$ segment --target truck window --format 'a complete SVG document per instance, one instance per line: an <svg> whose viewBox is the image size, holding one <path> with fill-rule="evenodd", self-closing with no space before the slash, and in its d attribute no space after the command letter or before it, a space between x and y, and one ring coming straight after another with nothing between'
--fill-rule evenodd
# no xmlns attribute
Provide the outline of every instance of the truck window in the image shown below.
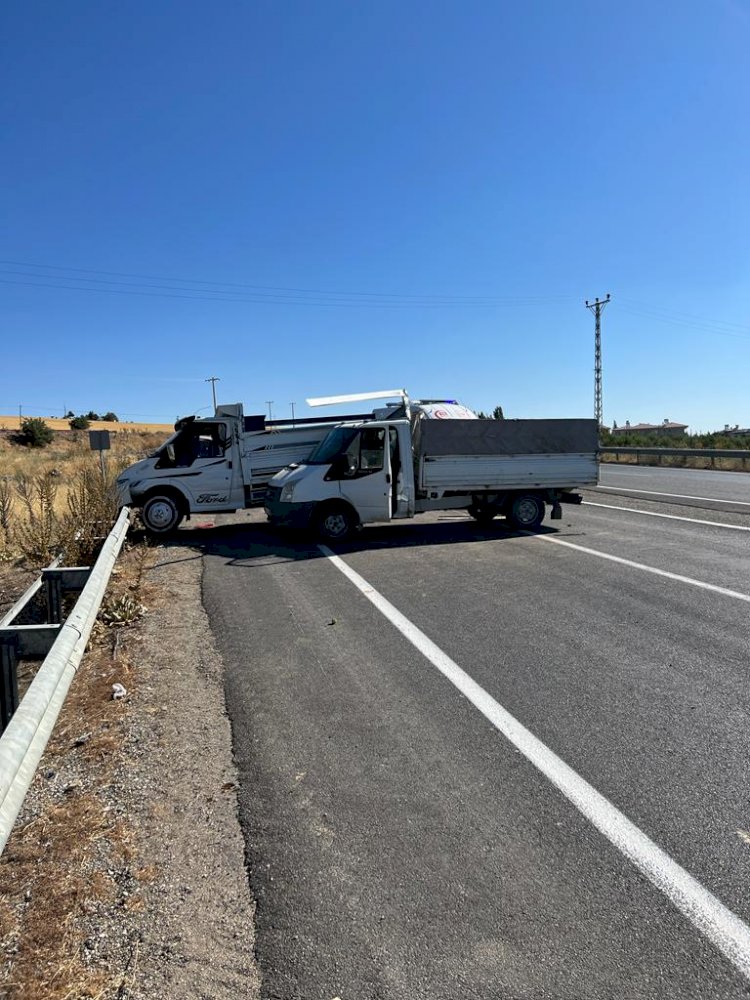
<svg viewBox="0 0 750 1000"><path fill-rule="evenodd" d="M384 452L385 432L384 428L365 428L360 432L359 440L355 439L350 448L359 444L358 462L356 455L351 455L352 461L349 465L355 465L361 473L368 473L382 470L384 466Z"/></svg>
<svg viewBox="0 0 750 1000"><path fill-rule="evenodd" d="M220 458L224 455L226 429L223 424L209 425L203 424L199 425L189 424L170 441L174 451L174 462L170 458L164 445L156 468L176 467L182 468L191 466L197 459Z"/></svg>

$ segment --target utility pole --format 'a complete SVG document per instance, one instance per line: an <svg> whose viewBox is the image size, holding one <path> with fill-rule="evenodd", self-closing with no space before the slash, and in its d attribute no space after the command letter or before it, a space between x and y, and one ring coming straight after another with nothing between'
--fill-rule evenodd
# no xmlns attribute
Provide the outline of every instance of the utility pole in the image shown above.
<svg viewBox="0 0 750 1000"><path fill-rule="evenodd" d="M295 404L296 403L292 402L290 404L291 408L292 420L292 425L294 428L295 422Z"/></svg>
<svg viewBox="0 0 750 1000"><path fill-rule="evenodd" d="M604 300L597 299L592 303L585 301L586 308L593 312L595 319L595 417L600 430L603 424L602 389L602 365L601 342L601 314L605 306L609 303L611 297L608 292Z"/></svg>
<svg viewBox="0 0 750 1000"><path fill-rule="evenodd" d="M273 420L272 419L272 405L274 401L270 400L271 401L266 401L266 403L268 407L269 417L269 421Z"/></svg>
<svg viewBox="0 0 750 1000"><path fill-rule="evenodd" d="M203 380L211 383L212 387L213 404L214 408L214 413L216 410L216 396L215 383L221 379L217 377L211 377Z"/></svg>

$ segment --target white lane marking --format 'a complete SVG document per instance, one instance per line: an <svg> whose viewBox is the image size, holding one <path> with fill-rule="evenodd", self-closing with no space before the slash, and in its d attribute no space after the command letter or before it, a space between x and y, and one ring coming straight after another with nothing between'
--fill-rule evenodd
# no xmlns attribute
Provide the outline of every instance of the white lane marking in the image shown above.
<svg viewBox="0 0 750 1000"><path fill-rule="evenodd" d="M529 537L549 542L563 546L616 563L703 589L746 602L750 603L750 595L681 575L657 568L566 541L550 535L538 534L530 532L521 532Z"/></svg>
<svg viewBox="0 0 750 1000"><path fill-rule="evenodd" d="M750 506L750 502L735 500L720 499L670 493L665 492L613 486L607 486L599 484L596 488L602 490L607 490L621 492L636 493L646 495L655 495L683 499L700 500L710 502L726 504L731 504L743 506Z"/></svg>
<svg viewBox="0 0 750 1000"><path fill-rule="evenodd" d="M319 545L320 550L402 634L435 667L597 828L655 886L661 891L688 920L716 945L742 974L750 979L750 927L661 849L606 798L569 766L495 700L445 653L362 577L324 545Z"/></svg>
<svg viewBox="0 0 750 1000"><path fill-rule="evenodd" d="M702 525L708 525L714 527L745 531L750 531L750 526L740 526L700 519L697 519L657 512L646 511L618 506L601 504L588 501L583 501L583 505L638 514L687 522Z"/></svg>

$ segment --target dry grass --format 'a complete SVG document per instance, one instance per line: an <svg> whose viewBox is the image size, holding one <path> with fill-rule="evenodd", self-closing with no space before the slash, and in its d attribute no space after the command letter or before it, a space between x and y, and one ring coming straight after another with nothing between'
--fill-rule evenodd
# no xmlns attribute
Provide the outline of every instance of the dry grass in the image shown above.
<svg viewBox="0 0 750 1000"><path fill-rule="evenodd" d="M31 448L17 443L12 435L0 433L0 590L3 584L3 568L22 560L34 567L45 565L51 553L61 551L75 564L88 563L100 539L107 534L117 512L116 492L114 481L121 470L155 449L164 439L164 435L131 433L112 436L112 448L106 453L104 477L101 471L98 453L91 453L86 432L56 436L47 448Z"/></svg>
<svg viewBox="0 0 750 1000"><path fill-rule="evenodd" d="M137 864L137 854L127 822L118 816L108 794L122 747L129 708L127 701L112 701L112 683L121 682L132 692L138 682L126 641L113 641L111 629L97 624L94 641L73 684L29 794L24 813L10 839L0 863L0 951L3 961L0 995L5 1000L113 1000L126 997L137 956L133 954L121 967L97 953L90 940L96 937L96 914L119 906L126 913L138 912L144 906L137 886L152 882L157 872ZM120 559L108 593L110 601L126 597L145 598L143 573L149 550L142 546L128 549ZM123 893L117 879L125 873L130 891ZM65 781L50 788L48 775L63 777Z"/></svg>
<svg viewBox="0 0 750 1000"><path fill-rule="evenodd" d="M8 477L15 481L24 476L34 477L52 472L59 473L63 487L67 478L83 465L99 462L98 453L90 450L87 431L56 435L51 444L44 448L32 448L15 443L11 434L0 434L0 479ZM117 434L111 437L112 448L105 454L105 463L126 466L152 451L166 439L172 428L168 428L163 432Z"/></svg>

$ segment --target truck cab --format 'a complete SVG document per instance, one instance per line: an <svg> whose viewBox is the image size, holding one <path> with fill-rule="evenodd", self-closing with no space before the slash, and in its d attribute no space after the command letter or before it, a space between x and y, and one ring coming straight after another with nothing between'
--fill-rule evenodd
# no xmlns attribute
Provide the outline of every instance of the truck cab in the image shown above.
<svg viewBox="0 0 750 1000"><path fill-rule="evenodd" d="M211 419L184 418L175 424L175 433L147 458L126 469L117 480L120 506L133 505L141 507L145 524L155 533L165 533L175 528L185 514L192 512L212 512L234 510L244 505L244 489L242 471L238 453L238 418L230 413Z"/></svg>
<svg viewBox="0 0 750 1000"><path fill-rule="evenodd" d="M286 469L271 479L264 510L272 523L303 529L312 528L323 537L334 540L346 537L359 524L414 516L415 508L414 478L412 464L410 421L403 420L344 423L332 430L312 453L304 464Z"/></svg>

